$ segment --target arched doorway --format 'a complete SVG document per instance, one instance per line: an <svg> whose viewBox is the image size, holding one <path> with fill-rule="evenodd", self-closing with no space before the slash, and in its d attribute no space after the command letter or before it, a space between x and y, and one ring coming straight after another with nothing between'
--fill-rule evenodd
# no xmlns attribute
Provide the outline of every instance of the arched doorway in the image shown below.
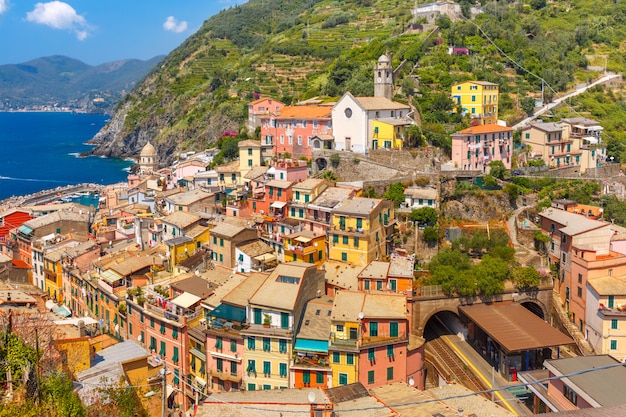
<svg viewBox="0 0 626 417"><path fill-rule="evenodd" d="M315 161L320 171L326 169L328 165L328 163L326 159L321 157L319 159L318 157Z"/></svg>

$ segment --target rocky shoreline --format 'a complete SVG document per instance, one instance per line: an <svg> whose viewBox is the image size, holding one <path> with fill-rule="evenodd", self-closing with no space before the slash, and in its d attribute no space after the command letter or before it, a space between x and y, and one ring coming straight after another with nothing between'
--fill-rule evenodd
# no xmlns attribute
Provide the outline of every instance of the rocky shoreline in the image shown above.
<svg viewBox="0 0 626 417"><path fill-rule="evenodd" d="M61 186L51 189L44 190L31 194L19 196L14 196L0 201L0 207L5 209L10 208L19 207L27 205L33 205L46 204L59 198L79 191L101 192L108 186L104 185L89 183L81 183L83 184Z"/></svg>

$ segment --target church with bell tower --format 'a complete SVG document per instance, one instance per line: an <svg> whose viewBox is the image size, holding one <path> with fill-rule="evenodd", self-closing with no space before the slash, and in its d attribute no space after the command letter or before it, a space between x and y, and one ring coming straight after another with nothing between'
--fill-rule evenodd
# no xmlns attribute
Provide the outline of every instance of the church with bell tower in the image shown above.
<svg viewBox="0 0 626 417"><path fill-rule="evenodd" d="M391 60L391 54L388 52L379 57L377 64L374 70L374 97L384 97L390 100L393 98L393 70Z"/></svg>

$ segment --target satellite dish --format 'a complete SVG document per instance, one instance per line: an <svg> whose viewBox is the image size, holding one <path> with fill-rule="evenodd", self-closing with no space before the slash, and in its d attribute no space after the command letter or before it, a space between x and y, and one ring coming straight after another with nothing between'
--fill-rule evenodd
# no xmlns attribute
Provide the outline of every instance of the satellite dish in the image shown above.
<svg viewBox="0 0 626 417"><path fill-rule="evenodd" d="M363 319L365 315L364 314L362 311L358 313L358 319L361 320Z"/></svg>
<svg viewBox="0 0 626 417"><path fill-rule="evenodd" d="M409 378L408 382L410 386L414 386L415 384L415 382L413 378L411 378L413 377Z"/></svg>
<svg viewBox="0 0 626 417"><path fill-rule="evenodd" d="M315 392L311 391L308 394L308 400L312 405L315 402L316 396Z"/></svg>

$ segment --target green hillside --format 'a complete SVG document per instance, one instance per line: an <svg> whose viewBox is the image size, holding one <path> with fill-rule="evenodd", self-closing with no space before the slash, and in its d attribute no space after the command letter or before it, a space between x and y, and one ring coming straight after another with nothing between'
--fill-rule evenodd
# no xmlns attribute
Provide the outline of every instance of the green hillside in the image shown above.
<svg viewBox="0 0 626 417"><path fill-rule="evenodd" d="M626 3L583 0L546 2L542 0L488 2L476 19L453 22L446 18L437 19L437 31L414 20L411 10L415 3L411 0L252 0L245 4L225 10L207 20L201 29L170 54L119 104L117 117L95 138L96 153L113 156L136 155L148 138L155 143L163 160L171 160L176 151L205 148L225 130L238 129L246 119L246 104L256 96L270 96L290 104L318 95L332 101L348 90L356 95L371 95L373 91L371 71L378 57L387 51L392 52L394 66L404 63L396 78L397 100L411 102L420 112L425 134L433 143L445 146L448 132L464 125L465 121L449 114L452 104L447 98L451 83L467 79L481 79L498 83L501 87L500 116L509 122L522 119L524 99L540 96L542 77L546 83L546 99L600 75L586 67L606 63L609 70L620 71L624 68L623 45L626 22ZM467 48L470 55L448 55L448 46ZM410 75L419 81L415 96L411 97L413 85Z"/></svg>

